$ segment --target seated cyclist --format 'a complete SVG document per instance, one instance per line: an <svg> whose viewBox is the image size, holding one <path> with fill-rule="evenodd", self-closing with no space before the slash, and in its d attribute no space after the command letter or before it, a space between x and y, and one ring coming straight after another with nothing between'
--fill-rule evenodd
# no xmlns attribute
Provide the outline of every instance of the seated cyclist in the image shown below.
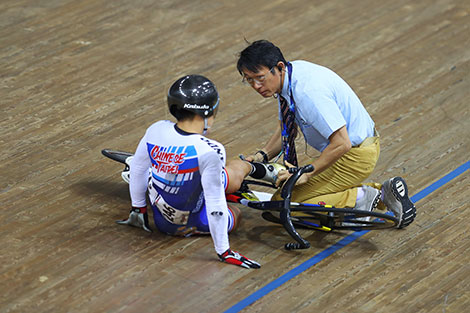
<svg viewBox="0 0 470 313"><path fill-rule="evenodd" d="M130 163L130 178L129 185L132 207L129 218L118 223L141 227L150 232L148 221L146 193L148 193L156 227L162 232L172 235L189 236L193 234L211 234L215 249L221 261L247 268L259 268L260 264L230 249L228 233L236 228L241 215L237 207L228 207L224 193L228 186L227 169L225 169L226 156L223 145L204 136L213 124L219 103L219 96L213 83L205 77L198 75L188 75L177 80L170 88L168 94L168 106L171 113L177 120L177 124L166 120L159 121L150 126L141 140ZM237 170L233 173L243 172L247 174L254 171L253 166L249 162L236 162ZM244 174L238 178L234 175L234 183L242 179ZM231 187L230 192L238 188Z"/></svg>

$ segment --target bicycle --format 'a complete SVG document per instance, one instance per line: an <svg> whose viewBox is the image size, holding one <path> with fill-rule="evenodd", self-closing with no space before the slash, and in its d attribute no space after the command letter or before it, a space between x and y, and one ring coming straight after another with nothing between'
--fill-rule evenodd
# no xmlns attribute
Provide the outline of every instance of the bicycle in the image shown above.
<svg viewBox="0 0 470 313"><path fill-rule="evenodd" d="M299 228L318 230L328 232L335 230L373 230L391 228L395 228L398 223L398 219L392 215L371 211L364 211L347 208L337 208L333 206L324 204L315 204L292 202L291 199L293 187L302 174L313 171L313 167L311 164L301 167L292 167L288 169L291 174L290 178L285 182L281 190L281 196L282 200L275 200L263 201L256 195L256 191L253 191L247 186L254 185L276 188L275 186L264 182L246 179L238 192L226 195L227 201L241 204L250 208L263 211L262 216L265 220L282 225L288 233L297 242L290 242L285 244L285 249L289 250L300 249L306 249L310 247L310 243L299 234L297 230ZM128 173L129 169L129 157L132 157L132 153L108 149L103 149L102 154L111 159L125 165L122 176L125 181L129 183L129 177L123 173ZM271 212L279 212L279 217L277 217Z"/></svg>

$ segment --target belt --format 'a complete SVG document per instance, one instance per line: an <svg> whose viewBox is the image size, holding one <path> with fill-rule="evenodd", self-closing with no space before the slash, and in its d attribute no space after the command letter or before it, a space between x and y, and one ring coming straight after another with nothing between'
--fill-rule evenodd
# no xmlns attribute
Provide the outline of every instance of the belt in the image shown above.
<svg viewBox="0 0 470 313"><path fill-rule="evenodd" d="M361 147L365 147L374 144L376 141L380 136L377 130L374 127L374 137L367 137L367 138L363 140L363 142L358 145L354 146L354 148Z"/></svg>

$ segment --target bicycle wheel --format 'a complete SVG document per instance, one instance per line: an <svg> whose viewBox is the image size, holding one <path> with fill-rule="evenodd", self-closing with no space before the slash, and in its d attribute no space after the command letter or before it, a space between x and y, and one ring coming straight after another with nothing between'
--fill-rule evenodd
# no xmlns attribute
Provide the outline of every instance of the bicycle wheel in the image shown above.
<svg viewBox="0 0 470 313"><path fill-rule="evenodd" d="M291 220L293 225L297 228L302 229L312 229L327 232L331 231L332 229L326 226L322 225L321 225L319 221L309 220L304 219L293 216L291 216ZM270 222L278 224L283 225L283 224L279 217L277 217L270 212L266 211L261 214L262 218Z"/></svg>
<svg viewBox="0 0 470 313"><path fill-rule="evenodd" d="M103 155L115 161L125 164L125 160L134 154L122 151L108 149L104 149L101 151Z"/></svg>
<svg viewBox="0 0 470 313"><path fill-rule="evenodd" d="M398 220L395 216L383 213L357 210L346 208L331 208L313 205L313 206L306 204L293 204L291 207L291 219L296 221L297 224L301 224L307 227L310 223L314 223L334 229L353 230L369 230L393 228L398 224Z"/></svg>

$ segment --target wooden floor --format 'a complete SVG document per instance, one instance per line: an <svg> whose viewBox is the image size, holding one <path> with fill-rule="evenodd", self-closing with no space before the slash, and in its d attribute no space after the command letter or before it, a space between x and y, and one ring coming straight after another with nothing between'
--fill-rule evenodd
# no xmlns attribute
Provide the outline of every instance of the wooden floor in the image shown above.
<svg viewBox="0 0 470 313"><path fill-rule="evenodd" d="M289 239L284 230L261 219L259 213L245 208L241 229L231 236L231 246L263 264L260 270L246 270L218 262L209 237L178 239L113 223L127 216L130 203L126 184L120 180L120 166L99 154L102 147L133 151L148 125L157 120L170 118L166 106L166 92L171 83L184 74L196 73L206 75L218 85L222 105L211 137L225 144L228 155L248 154L263 145L276 123L276 101L262 98L241 83L236 67L237 54L246 46L245 40L269 39L280 46L288 60L305 59L334 69L354 88L372 116L382 137L382 155L371 180L380 182L397 174L406 178L412 196L470 161L470 2L466 0L388 0L278 1L96 0L0 1L0 160L0 312L223 312L334 244L351 233L303 232L313 248L290 253L282 248ZM418 218L408 229L367 233L246 307L243 312L467 312L470 305L469 170L417 202ZM300 142L302 154L315 155Z"/></svg>

